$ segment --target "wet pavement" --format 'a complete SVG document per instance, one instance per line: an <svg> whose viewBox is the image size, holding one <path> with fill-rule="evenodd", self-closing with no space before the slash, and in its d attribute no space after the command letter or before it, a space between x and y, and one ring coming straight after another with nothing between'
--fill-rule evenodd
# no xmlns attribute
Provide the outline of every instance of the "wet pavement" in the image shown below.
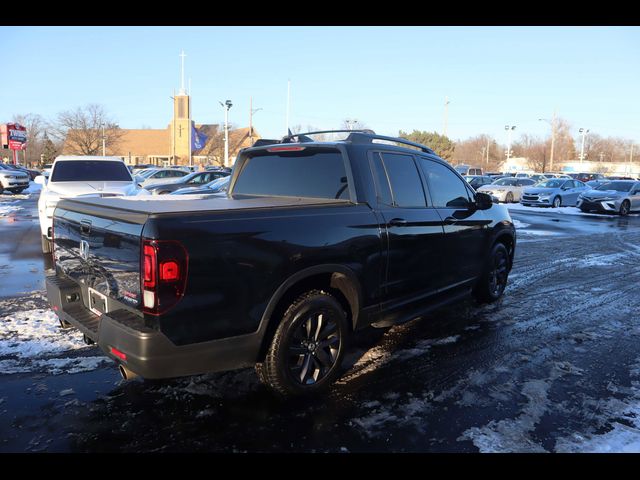
<svg viewBox="0 0 640 480"><path fill-rule="evenodd" d="M122 382L113 363L103 358L99 349L83 344L79 332L59 329L42 292L43 270L49 267L41 253L34 198L20 200L21 208L0 221L0 452L33 451L152 451L369 452L373 451L450 452L640 451L640 216L616 217L511 209L518 226L518 248L505 297L494 305L479 306L470 300L388 329L371 329L358 333L345 362L343 376L327 394L311 399L279 400L258 382L252 369L171 380ZM0 195L0 206L10 200Z"/></svg>

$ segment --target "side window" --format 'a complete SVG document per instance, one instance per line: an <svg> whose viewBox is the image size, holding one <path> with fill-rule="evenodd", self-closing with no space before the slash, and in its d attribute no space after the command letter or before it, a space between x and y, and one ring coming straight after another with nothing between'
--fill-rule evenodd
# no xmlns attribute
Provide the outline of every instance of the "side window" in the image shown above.
<svg viewBox="0 0 640 480"><path fill-rule="evenodd" d="M426 205L424 190L420 176L412 156L408 155L387 153L383 153L382 156L384 165L389 181L391 188L391 193L394 200L394 205L400 207L425 207Z"/></svg>
<svg viewBox="0 0 640 480"><path fill-rule="evenodd" d="M427 178L432 201L435 207L464 208L468 208L470 201L469 192L462 181L447 167L436 162L422 157L418 157L424 173Z"/></svg>
<svg viewBox="0 0 640 480"><path fill-rule="evenodd" d="M371 164L377 198L380 203L388 205L393 205L389 183L389 181L379 153L373 151L371 158Z"/></svg>
<svg viewBox="0 0 640 480"><path fill-rule="evenodd" d="M165 178L167 173L166 171L161 171L151 175L152 178L156 179Z"/></svg>

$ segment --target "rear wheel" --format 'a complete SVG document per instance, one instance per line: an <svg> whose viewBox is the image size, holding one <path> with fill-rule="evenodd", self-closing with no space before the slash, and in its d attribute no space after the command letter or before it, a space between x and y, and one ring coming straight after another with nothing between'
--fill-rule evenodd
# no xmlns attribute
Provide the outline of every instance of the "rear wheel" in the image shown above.
<svg viewBox="0 0 640 480"><path fill-rule="evenodd" d="M474 291L475 298L481 303L492 303L499 299L502 295L506 287L510 264L509 254L506 247L503 243L496 243L492 249L488 259L483 273L479 279Z"/></svg>
<svg viewBox="0 0 640 480"><path fill-rule="evenodd" d="M508 192L506 195L505 199L505 203L512 203L514 200L513 194L512 192Z"/></svg>
<svg viewBox="0 0 640 480"><path fill-rule="evenodd" d="M275 334L263 363L255 365L259 379L282 396L316 393L328 387L339 375L349 330L346 315L341 305L331 294L318 290L312 290L300 296L288 307Z"/></svg>
<svg viewBox="0 0 640 480"><path fill-rule="evenodd" d="M46 236L42 235L41 240L42 252L46 254L52 252L51 242Z"/></svg>
<svg viewBox="0 0 640 480"><path fill-rule="evenodd" d="M629 214L630 208L630 203L628 200L624 200L621 205L620 208L619 212L621 216L625 216Z"/></svg>
<svg viewBox="0 0 640 480"><path fill-rule="evenodd" d="M555 196L553 200L552 205L554 208L558 208L561 206L562 202L561 197L559 196Z"/></svg>
<svg viewBox="0 0 640 480"><path fill-rule="evenodd" d="M170 193L169 191L162 191L158 192L158 195L162 195Z"/></svg>

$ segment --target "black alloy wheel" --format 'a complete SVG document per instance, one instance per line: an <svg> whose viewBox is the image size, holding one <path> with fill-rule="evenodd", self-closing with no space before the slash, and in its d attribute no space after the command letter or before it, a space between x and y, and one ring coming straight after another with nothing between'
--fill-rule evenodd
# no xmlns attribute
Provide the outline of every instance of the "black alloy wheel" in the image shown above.
<svg viewBox="0 0 640 480"><path fill-rule="evenodd" d="M510 260L509 253L506 247L503 243L496 243L493 247L488 257L483 274L479 278L473 293L477 300L481 303L491 303L497 301L503 294L505 290L510 269Z"/></svg>
<svg viewBox="0 0 640 480"><path fill-rule="evenodd" d="M339 375L349 329L345 312L339 302L331 294L318 290L312 290L298 297L289 307L283 316L274 336L263 363L255 365L259 378L271 388L282 395L296 395L317 392L331 384Z"/></svg>

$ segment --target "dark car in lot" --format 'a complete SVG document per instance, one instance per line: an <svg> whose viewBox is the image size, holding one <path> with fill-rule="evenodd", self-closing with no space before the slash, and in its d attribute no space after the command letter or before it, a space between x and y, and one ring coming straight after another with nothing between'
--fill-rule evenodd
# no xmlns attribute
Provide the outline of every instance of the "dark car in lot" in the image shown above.
<svg viewBox="0 0 640 480"><path fill-rule="evenodd" d="M479 187L493 183L494 179L489 176L464 176L465 180L475 189L478 189Z"/></svg>
<svg viewBox="0 0 640 480"><path fill-rule="evenodd" d="M225 171L212 170L210 171L203 171L191 173L183 177L176 179L169 183L154 184L145 188L151 193L155 195L161 195L171 193L186 187L199 187L209 183L222 177L225 177L231 174Z"/></svg>
<svg viewBox="0 0 640 480"><path fill-rule="evenodd" d="M604 183L593 189L586 191L579 196L577 206L584 212L617 213L625 217L630 213L640 211L640 182L631 180L618 180Z"/></svg>
<svg viewBox="0 0 640 480"><path fill-rule="evenodd" d="M204 185L181 188L171 193L171 195L186 195L197 194L202 195L211 194L222 195L226 194L230 181L230 175L226 175Z"/></svg>
<svg viewBox="0 0 640 480"><path fill-rule="evenodd" d="M580 172L578 173L569 173L569 175L575 179L585 183L592 180L602 180L606 177L602 174L596 173Z"/></svg>
<svg viewBox="0 0 640 480"><path fill-rule="evenodd" d="M326 132L289 135L279 142L243 149L237 158L225 198L159 198L137 201L133 198L63 199L54 213L54 274L46 278L48 299L63 324L74 326L118 363L123 377L165 378L255 366L259 379L280 394L312 394L329 386L341 373L341 364L351 334L368 325L385 326L406 321L427 310L473 295L479 302L494 302L502 296L512 264L516 245L515 227L505 206L493 204L489 195L475 192L452 167L427 147L403 139L377 135L369 130L340 131L345 138L330 142L313 141L312 135Z"/></svg>

